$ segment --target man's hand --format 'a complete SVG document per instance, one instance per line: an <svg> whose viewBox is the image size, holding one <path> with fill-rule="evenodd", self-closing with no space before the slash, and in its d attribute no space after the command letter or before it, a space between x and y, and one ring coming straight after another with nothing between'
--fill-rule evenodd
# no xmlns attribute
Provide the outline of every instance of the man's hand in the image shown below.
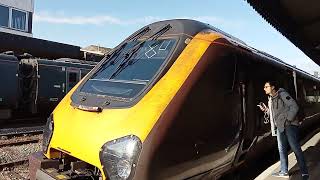
<svg viewBox="0 0 320 180"><path fill-rule="evenodd" d="M259 107L261 111L266 112L268 111L268 107L262 102L260 102L257 106Z"/></svg>

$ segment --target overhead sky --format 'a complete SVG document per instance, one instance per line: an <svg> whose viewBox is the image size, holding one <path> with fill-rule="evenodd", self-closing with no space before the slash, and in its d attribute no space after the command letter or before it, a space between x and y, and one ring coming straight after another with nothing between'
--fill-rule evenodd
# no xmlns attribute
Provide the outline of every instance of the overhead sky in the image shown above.
<svg viewBox="0 0 320 180"><path fill-rule="evenodd" d="M320 71L320 68L303 53L277 31L255 12L251 6L244 0L163 0L159 1L147 0L92 0L88 1L70 0L35 0L35 11L33 29L33 37L85 47L91 45L99 45L105 47L113 48L125 38L143 26L156 21L168 19L184 18L198 20L212 25L242 40L252 47L266 52L281 59L286 62L312 74L316 71Z"/></svg>

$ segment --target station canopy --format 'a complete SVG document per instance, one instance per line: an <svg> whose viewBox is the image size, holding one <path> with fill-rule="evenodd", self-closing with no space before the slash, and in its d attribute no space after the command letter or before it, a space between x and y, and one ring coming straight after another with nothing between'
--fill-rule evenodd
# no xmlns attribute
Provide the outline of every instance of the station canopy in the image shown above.
<svg viewBox="0 0 320 180"><path fill-rule="evenodd" d="M316 63L320 66L320 0L246 0L260 15L276 29L286 37Z"/></svg>

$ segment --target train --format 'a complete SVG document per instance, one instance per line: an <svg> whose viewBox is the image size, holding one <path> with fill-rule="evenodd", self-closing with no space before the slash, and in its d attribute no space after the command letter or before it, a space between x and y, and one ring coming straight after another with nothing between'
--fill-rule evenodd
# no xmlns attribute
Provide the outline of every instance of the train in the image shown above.
<svg viewBox="0 0 320 180"><path fill-rule="evenodd" d="M257 106L260 102L267 102L267 97L263 90L264 83L272 78L277 80L298 102L305 115L301 122L301 130L319 125L319 97L320 79L273 56L249 46L239 39L215 27L198 21L186 19L172 19L153 23L143 27L128 37L106 55L98 65L68 93L48 117L43 136L43 151L32 154L29 159L30 178L39 180L58 179L106 179L110 180L153 179L216 179L245 162L251 153L257 153L258 147L265 146L272 138L269 124L264 123L264 115Z"/></svg>
<svg viewBox="0 0 320 180"><path fill-rule="evenodd" d="M2 84L0 90L0 118L1 126L3 127L18 120L25 121L38 119L40 121L45 124L47 118L66 93L98 63L94 62L86 61L76 59L66 58L61 58L53 60L49 59L39 58L32 57L30 54L26 54L17 56L11 50L11 52L0 53L0 71L1 77L0 79Z"/></svg>

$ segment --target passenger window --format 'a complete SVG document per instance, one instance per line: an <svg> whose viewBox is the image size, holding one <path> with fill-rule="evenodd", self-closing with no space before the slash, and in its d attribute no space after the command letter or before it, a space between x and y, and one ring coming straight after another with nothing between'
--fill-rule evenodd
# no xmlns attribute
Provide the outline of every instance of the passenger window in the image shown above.
<svg viewBox="0 0 320 180"><path fill-rule="evenodd" d="M79 72L69 71L67 75L67 81L68 79L67 84L67 93L70 89L71 91L71 88L75 86L79 80Z"/></svg>
<svg viewBox="0 0 320 180"><path fill-rule="evenodd" d="M319 103L319 87L314 83L312 83L308 84L310 83L306 84L305 89L305 99L307 103Z"/></svg>
<svg viewBox="0 0 320 180"><path fill-rule="evenodd" d="M69 82L77 82L78 77L77 79L77 73L74 73L72 71L69 75Z"/></svg>

